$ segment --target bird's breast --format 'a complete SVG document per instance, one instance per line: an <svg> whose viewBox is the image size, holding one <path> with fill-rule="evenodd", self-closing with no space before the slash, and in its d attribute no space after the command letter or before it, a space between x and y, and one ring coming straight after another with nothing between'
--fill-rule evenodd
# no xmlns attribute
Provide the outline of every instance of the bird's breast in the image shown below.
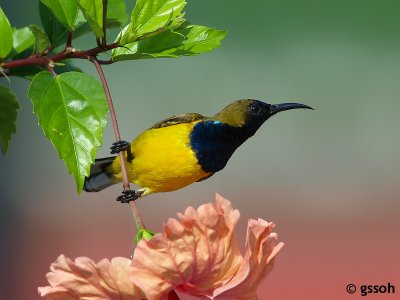
<svg viewBox="0 0 400 300"><path fill-rule="evenodd" d="M144 132L140 135L132 142L131 147L132 153L134 158L129 165L130 180L141 186L147 188L154 192L162 192L176 190L192 183L208 175L199 165L195 154L190 145L190 134L195 123L183 123L170 126L150 129Z"/></svg>

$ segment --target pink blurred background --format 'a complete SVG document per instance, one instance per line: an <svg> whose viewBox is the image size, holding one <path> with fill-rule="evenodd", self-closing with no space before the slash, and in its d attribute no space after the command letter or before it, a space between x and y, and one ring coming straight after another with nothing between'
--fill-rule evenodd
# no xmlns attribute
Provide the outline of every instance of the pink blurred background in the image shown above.
<svg viewBox="0 0 400 300"><path fill-rule="evenodd" d="M237 151L225 169L208 180L176 192L149 196L137 202L147 227L160 232L163 222L188 206L197 207L203 203L213 201L216 191L230 200L242 215L238 228L239 241L244 244L246 226L248 218L262 218L277 223L275 231L286 245L277 258L275 268L260 287L259 295L262 299L364 299L360 293L360 285L394 285L396 294L370 294L367 299L400 299L400 217L400 140L398 132L400 125L400 25L398 1L342 0L331 2L307 1L217 1L189 2L187 18L196 23L229 30L229 34L222 47L211 53L192 58L141 61L115 64L105 69L113 95L123 137L129 140L154 123L172 114L190 112L213 114L232 100L249 97L275 103L297 101L313 106L315 111L291 111L275 117ZM27 94L28 82L12 77L10 86L16 93L21 104L17 125L17 133L13 138L8 155L0 157L0 282L1 300L39 299L36 287L47 285L45 275L51 263L62 253L70 257L87 256L96 260L130 255L134 233L133 222L129 207L115 202L122 186L117 186L97 194L76 194L74 181L37 125ZM14 26L19 27L39 22L36 2L0 0L0 4ZM104 133L104 145L98 152L99 157L108 155L108 148L114 139L109 126ZM93 42L93 37L77 41L76 47L86 48ZM81 68L95 76L94 68L86 62L78 62ZM351 296L346 291L346 285L354 283L358 290ZM26 7L22 13L17 7Z"/></svg>

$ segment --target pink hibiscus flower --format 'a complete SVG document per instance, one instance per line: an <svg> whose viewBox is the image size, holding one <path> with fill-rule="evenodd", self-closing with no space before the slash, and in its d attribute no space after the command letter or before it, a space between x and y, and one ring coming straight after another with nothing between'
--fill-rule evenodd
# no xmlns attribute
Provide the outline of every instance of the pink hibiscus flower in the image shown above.
<svg viewBox="0 0 400 300"><path fill-rule="evenodd" d="M135 300L146 299L141 289L136 286L130 281L128 276L131 266L131 259L120 257L113 258L110 262L108 259L103 259L96 264L93 260L85 257L80 257L73 261L61 254L55 262L51 264L50 271L46 276L50 286L38 288L39 294L46 299L60 300L93 299L110 299Z"/></svg>
<svg viewBox="0 0 400 300"><path fill-rule="evenodd" d="M47 299L106 299L193 300L213 299L224 300L243 300L258 299L256 294L259 284L272 269L275 256L284 244L278 243L276 234L271 232L275 224L261 220L249 220L244 255L241 255L234 235L234 230L240 216L239 212L233 209L229 201L217 195L215 204L209 203L202 205L196 210L191 207L187 208L184 214L178 214L178 219L169 219L164 226L163 233L155 235L151 240L141 240L135 250L133 259L115 258L111 261L103 260L96 264L88 258L79 258L74 262L61 255L51 266L51 272L46 275L51 286L39 288L39 294Z"/></svg>

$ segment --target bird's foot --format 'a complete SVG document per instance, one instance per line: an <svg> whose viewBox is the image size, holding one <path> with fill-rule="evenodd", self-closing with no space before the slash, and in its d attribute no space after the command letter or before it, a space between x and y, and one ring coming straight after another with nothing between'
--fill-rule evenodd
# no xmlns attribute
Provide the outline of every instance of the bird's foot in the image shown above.
<svg viewBox="0 0 400 300"><path fill-rule="evenodd" d="M117 201L121 202L122 203L129 203L130 201L134 201L138 199L143 193L142 191L128 190L124 190L121 195L117 197Z"/></svg>
<svg viewBox="0 0 400 300"><path fill-rule="evenodd" d="M126 142L128 141L121 141L123 140L114 142L110 148L111 148L111 154L116 154L122 151L126 151L126 150L130 149L130 143Z"/></svg>

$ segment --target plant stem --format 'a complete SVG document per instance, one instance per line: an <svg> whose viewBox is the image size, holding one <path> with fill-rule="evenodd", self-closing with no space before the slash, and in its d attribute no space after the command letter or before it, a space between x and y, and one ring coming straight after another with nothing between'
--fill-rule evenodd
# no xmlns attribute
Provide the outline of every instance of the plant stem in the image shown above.
<svg viewBox="0 0 400 300"><path fill-rule="evenodd" d="M66 52L70 51L67 49L70 48L72 45L73 32L69 32L68 35L66 44L65 49L64 51Z"/></svg>
<svg viewBox="0 0 400 300"><path fill-rule="evenodd" d="M129 201L131 209L135 224L137 231L141 230L142 229L146 229L145 225L144 227L143 219L142 219L138 209L135 201Z"/></svg>
<svg viewBox="0 0 400 300"><path fill-rule="evenodd" d="M120 141L121 139L115 111L112 100L108 85L101 66L98 62L96 58L90 58L91 62L95 65L101 80L106 96L110 110L114 131L115 137L117 141ZM123 151L119 152L119 156L121 161L121 168L123 179L124 190L130 190L129 181L126 171L125 160L123 156Z"/></svg>
<svg viewBox="0 0 400 300"><path fill-rule="evenodd" d="M104 89L108 103L112 120L115 137L117 141L121 141L121 138L117 121L116 115L108 85L103 71L101 66L95 57L89 57L90 61L95 65ZM123 181L123 187L125 191L130 191L130 186L125 164L124 151L119 152L119 156ZM131 201L130 204L134 218L137 229L138 230L145 228L142 219L134 201Z"/></svg>
<svg viewBox="0 0 400 300"><path fill-rule="evenodd" d="M64 50L58 53L51 56L33 56L21 59L19 59L2 63L3 69L10 69L24 66L35 65L47 65L51 61L55 63L66 59L73 58L86 59L89 57L96 57L96 55L107 50L111 50L115 48L119 47L118 43L112 43L114 44L106 45L103 47L98 46L88 50L80 51L75 51L73 52Z"/></svg>

